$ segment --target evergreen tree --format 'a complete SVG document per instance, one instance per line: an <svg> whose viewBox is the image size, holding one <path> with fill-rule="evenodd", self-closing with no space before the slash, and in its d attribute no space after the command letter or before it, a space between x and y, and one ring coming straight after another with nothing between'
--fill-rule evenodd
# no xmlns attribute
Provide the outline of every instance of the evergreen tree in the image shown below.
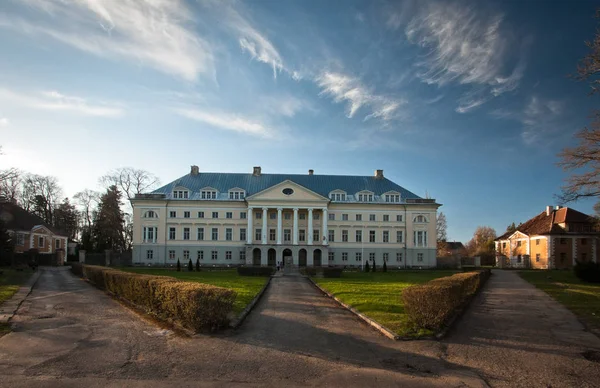
<svg viewBox="0 0 600 388"><path fill-rule="evenodd" d="M121 194L116 186L112 185L102 196L99 205L92 231L92 236L95 250L101 252L107 249L111 249L116 252L122 252L125 250L124 225L124 215L120 208L121 202Z"/></svg>
<svg viewBox="0 0 600 388"><path fill-rule="evenodd" d="M367 261L364 267L364 271L366 272L370 272L370 268L369 261Z"/></svg>
<svg viewBox="0 0 600 388"><path fill-rule="evenodd" d="M376 272L376 263L374 258L372 267L371 272Z"/></svg>
<svg viewBox="0 0 600 388"><path fill-rule="evenodd" d="M189 272L193 272L194 269L193 264L191 259L189 259L188 266L188 270Z"/></svg>
<svg viewBox="0 0 600 388"><path fill-rule="evenodd" d="M196 264L196 271L199 272L200 272L200 262L198 258L197 257Z"/></svg>
<svg viewBox="0 0 600 388"><path fill-rule="evenodd" d="M517 231L517 227L514 222L512 224L507 227L506 232L515 233L513 232Z"/></svg>
<svg viewBox="0 0 600 388"><path fill-rule="evenodd" d="M66 235L71 239L75 239L78 229L79 218L78 213L74 205L69 202L68 198L65 198L63 202L54 210L54 217L53 215L54 227L67 234Z"/></svg>
<svg viewBox="0 0 600 388"><path fill-rule="evenodd" d="M12 260L14 248L14 242L10 234L7 229L4 221L0 217L0 265L12 265Z"/></svg>
<svg viewBox="0 0 600 388"><path fill-rule="evenodd" d="M385 260L384 259L382 270L383 272L387 272L387 265Z"/></svg>
<svg viewBox="0 0 600 388"><path fill-rule="evenodd" d="M177 262L176 271L179 272L181 271L181 266L179 258L178 258Z"/></svg>

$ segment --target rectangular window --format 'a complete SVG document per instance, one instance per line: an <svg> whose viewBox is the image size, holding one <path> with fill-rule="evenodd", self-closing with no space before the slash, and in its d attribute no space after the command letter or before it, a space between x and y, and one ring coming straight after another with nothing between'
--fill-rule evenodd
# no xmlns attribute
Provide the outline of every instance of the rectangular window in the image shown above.
<svg viewBox="0 0 600 388"><path fill-rule="evenodd" d="M389 260L389 253L383 253L383 260L384 262L388 262Z"/></svg>
<svg viewBox="0 0 600 388"><path fill-rule="evenodd" d="M169 240L175 240L176 238L176 228L174 227L170 227L169 230Z"/></svg>
<svg viewBox="0 0 600 388"><path fill-rule="evenodd" d="M502 248L505 249L506 247L506 242L503 242L502 244Z"/></svg>
<svg viewBox="0 0 600 388"><path fill-rule="evenodd" d="M400 215L400 214L396 216L397 223L398 222L403 222L403 215Z"/></svg>
<svg viewBox="0 0 600 388"><path fill-rule="evenodd" d="M313 231L313 240L314 242L318 242L320 241L320 237L319 230L315 229Z"/></svg>
<svg viewBox="0 0 600 388"><path fill-rule="evenodd" d="M389 222L389 215L385 214L384 216L383 214L383 221L385 222Z"/></svg>
<svg viewBox="0 0 600 388"><path fill-rule="evenodd" d="M240 219L246 219L247 217L247 213L245 212L240 212Z"/></svg>
<svg viewBox="0 0 600 388"><path fill-rule="evenodd" d="M383 242L385 243L389 243L389 231L383 231Z"/></svg>
<svg viewBox="0 0 600 388"><path fill-rule="evenodd" d="M360 252L356 252L355 255L355 261L359 262L362 261L362 253Z"/></svg>
<svg viewBox="0 0 600 388"><path fill-rule="evenodd" d="M334 252L329 252L328 255L329 263L333 263L335 259L335 257Z"/></svg>
<svg viewBox="0 0 600 388"><path fill-rule="evenodd" d="M355 217L356 221L362 221L362 214L356 214Z"/></svg>
<svg viewBox="0 0 600 388"><path fill-rule="evenodd" d="M305 220L306 218L306 213L299 213L299 219L301 220Z"/></svg>
<svg viewBox="0 0 600 388"><path fill-rule="evenodd" d="M169 213L169 217L172 218L176 218L176 211L170 211Z"/></svg>
<svg viewBox="0 0 600 388"><path fill-rule="evenodd" d="M348 254L347 252L343 252L342 255L342 261L348 261Z"/></svg>
<svg viewBox="0 0 600 388"><path fill-rule="evenodd" d="M57 239L55 241L55 249L60 249L60 241L61 240Z"/></svg>
<svg viewBox="0 0 600 388"><path fill-rule="evenodd" d="M232 251L226 251L226 260L232 260Z"/></svg>
<svg viewBox="0 0 600 388"><path fill-rule="evenodd" d="M328 219L331 220L335 220L335 213L329 213L328 215Z"/></svg>
<svg viewBox="0 0 600 388"><path fill-rule="evenodd" d="M540 239L536 239L538 240L534 240L536 241L536 245L540 245Z"/></svg>
<svg viewBox="0 0 600 388"><path fill-rule="evenodd" d="M190 212L188 211L184 211L184 218L190 218Z"/></svg>
<svg viewBox="0 0 600 388"><path fill-rule="evenodd" d="M348 230L342 230L342 242L348 242Z"/></svg>
<svg viewBox="0 0 600 388"><path fill-rule="evenodd" d="M255 240L262 240L262 229L257 228L255 231Z"/></svg>
<svg viewBox="0 0 600 388"><path fill-rule="evenodd" d="M212 228L212 231L211 238L213 241L217 241L218 239L218 228Z"/></svg>
<svg viewBox="0 0 600 388"><path fill-rule="evenodd" d="M170 260L174 260L175 258L175 250L169 250L169 258Z"/></svg>
<svg viewBox="0 0 600 388"><path fill-rule="evenodd" d="M226 228L226 241L232 241L232 239L233 229L231 228Z"/></svg>
<svg viewBox="0 0 600 388"><path fill-rule="evenodd" d="M157 238L158 233L157 232L157 227L144 227L143 230L143 241L146 242L155 243Z"/></svg>
<svg viewBox="0 0 600 388"><path fill-rule="evenodd" d="M204 260L204 252L202 251L197 251L197 259L201 261Z"/></svg>
<svg viewBox="0 0 600 388"><path fill-rule="evenodd" d="M269 217L272 221L273 220L277 219L277 214L276 212L273 212L269 213Z"/></svg>
<svg viewBox="0 0 600 388"><path fill-rule="evenodd" d="M219 217L219 213L217 212L212 212L212 218L214 219L218 219Z"/></svg>
<svg viewBox="0 0 600 388"><path fill-rule="evenodd" d="M348 214L342 214L342 221L348 221Z"/></svg>
<svg viewBox="0 0 600 388"><path fill-rule="evenodd" d="M517 241L517 247L520 247L522 242L521 241Z"/></svg>
<svg viewBox="0 0 600 388"><path fill-rule="evenodd" d="M427 246L427 232L425 231L415 231L414 234L414 245L418 247L423 247Z"/></svg>
<svg viewBox="0 0 600 388"><path fill-rule="evenodd" d="M198 229L197 227L197 240L201 240L200 241L204 240L204 229L203 227L199 227Z"/></svg>
<svg viewBox="0 0 600 388"><path fill-rule="evenodd" d="M258 219L262 219L262 212L260 211L256 212L255 213L255 218Z"/></svg>
<svg viewBox="0 0 600 388"><path fill-rule="evenodd" d="M328 230L328 241L330 242L334 242L335 235L335 231L333 230Z"/></svg>
<svg viewBox="0 0 600 388"><path fill-rule="evenodd" d="M189 250L184 250L183 253L183 258L186 262L189 261L190 257L190 253Z"/></svg>
<svg viewBox="0 0 600 388"><path fill-rule="evenodd" d="M423 253L418 253L417 256L417 260L418 262L422 262L423 260Z"/></svg>
<svg viewBox="0 0 600 388"><path fill-rule="evenodd" d="M299 232L299 241L303 241L302 242L306 241L306 233L304 229L300 229Z"/></svg>
<svg viewBox="0 0 600 388"><path fill-rule="evenodd" d="M357 230L355 234L356 243L357 242L362 242L362 230Z"/></svg>
<svg viewBox="0 0 600 388"><path fill-rule="evenodd" d="M233 213L231 212L226 212L226 218L228 219L232 219L233 217Z"/></svg>
<svg viewBox="0 0 600 388"><path fill-rule="evenodd" d="M240 261L244 261L245 263L246 258L246 254L245 250L243 250L239 252L239 259Z"/></svg>
<svg viewBox="0 0 600 388"><path fill-rule="evenodd" d="M183 239L185 240L189 240L190 238L190 228L186 227L185 229L184 227L183 234Z"/></svg>
<svg viewBox="0 0 600 388"><path fill-rule="evenodd" d="M240 231L240 240L242 241L246 241L247 237L246 230L245 228L241 228Z"/></svg>
<svg viewBox="0 0 600 388"><path fill-rule="evenodd" d="M218 260L218 251L214 251L214 249L211 253L211 259L214 260Z"/></svg>
<svg viewBox="0 0 600 388"><path fill-rule="evenodd" d="M535 257L537 263L538 262L540 261L540 255L538 252Z"/></svg>
<svg viewBox="0 0 600 388"><path fill-rule="evenodd" d="M147 250L147 258L148 260L152 260L153 258L153 250Z"/></svg>
<svg viewBox="0 0 600 388"><path fill-rule="evenodd" d="M582 238L581 241L581 245L587 245L587 240L586 238Z"/></svg>
<svg viewBox="0 0 600 388"><path fill-rule="evenodd" d="M369 221L376 221L376 215L374 214L370 214L369 217Z"/></svg>
<svg viewBox="0 0 600 388"><path fill-rule="evenodd" d="M16 236L16 244L20 246L23 246L24 244L24 234L20 233L19 232Z"/></svg>
<svg viewBox="0 0 600 388"><path fill-rule="evenodd" d="M314 220L319 220L320 218L320 214L318 213L314 213L313 216Z"/></svg>
<svg viewBox="0 0 600 388"><path fill-rule="evenodd" d="M403 243L403 231L397 231L396 233L396 237L397 243Z"/></svg>
<svg viewBox="0 0 600 388"><path fill-rule="evenodd" d="M286 220L290 220L292 216L292 213L287 212L285 213L284 214L284 219Z"/></svg>
<svg viewBox="0 0 600 388"><path fill-rule="evenodd" d="M199 211L198 214L198 218L204 218L204 211Z"/></svg>
<svg viewBox="0 0 600 388"><path fill-rule="evenodd" d="M374 243L376 240L376 232L374 230L370 230L369 233L369 242Z"/></svg>
<svg viewBox="0 0 600 388"><path fill-rule="evenodd" d="M398 262L402 262L402 254L401 252L397 252L396 255L396 261Z"/></svg>
<svg viewBox="0 0 600 388"><path fill-rule="evenodd" d="M275 241L276 237L276 229L269 229L269 240L271 241Z"/></svg>
<svg viewBox="0 0 600 388"><path fill-rule="evenodd" d="M370 252L369 255L369 260L372 262L376 261L375 260L375 254L374 252Z"/></svg>
<svg viewBox="0 0 600 388"><path fill-rule="evenodd" d="M291 241L291 229L284 229L284 241L287 242Z"/></svg>

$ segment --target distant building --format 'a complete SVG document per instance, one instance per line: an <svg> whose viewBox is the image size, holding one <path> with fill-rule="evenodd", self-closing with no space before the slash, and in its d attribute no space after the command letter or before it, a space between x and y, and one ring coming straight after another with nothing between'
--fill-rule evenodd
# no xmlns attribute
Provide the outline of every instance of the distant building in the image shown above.
<svg viewBox="0 0 600 388"><path fill-rule="evenodd" d="M558 206L554 208L549 205L546 210L524 223L518 226L517 231L506 233L495 240L495 246L497 261L500 266L523 267L529 267L539 269L563 269L572 268L577 261L598 261L600 232L599 234L593 218L572 208Z"/></svg>
<svg viewBox="0 0 600 388"><path fill-rule="evenodd" d="M66 252L68 237L62 232L47 224L38 216L28 212L16 204L5 199L0 199L0 217L4 222L13 239L16 253L22 253L34 249L40 254L56 254L58 263L63 263L66 259Z"/></svg>
<svg viewBox="0 0 600 388"><path fill-rule="evenodd" d="M199 260L202 265L251 265L274 266L281 262L297 266L358 266L369 261L396 267L436 267L436 213L439 206L433 199L423 199L384 177L382 170L377 170L373 176L347 176L317 175L310 169L307 175L293 174L263 174L260 167L254 167L253 173L204 173L193 165L190 173L148 194L138 194L132 201L134 216L133 262L145 265L171 265L178 261Z"/></svg>
<svg viewBox="0 0 600 388"><path fill-rule="evenodd" d="M446 242L446 249L449 256L457 256L461 257L466 255L467 254L466 249L462 243L463 242L457 242L453 241L455 242Z"/></svg>

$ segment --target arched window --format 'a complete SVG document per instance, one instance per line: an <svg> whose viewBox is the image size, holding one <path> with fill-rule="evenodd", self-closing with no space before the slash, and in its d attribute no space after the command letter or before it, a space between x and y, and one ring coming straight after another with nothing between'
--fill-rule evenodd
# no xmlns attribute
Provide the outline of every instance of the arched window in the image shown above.
<svg viewBox="0 0 600 388"><path fill-rule="evenodd" d="M427 223L428 221L426 217L422 215L419 215L415 217L413 221L415 223Z"/></svg>
<svg viewBox="0 0 600 388"><path fill-rule="evenodd" d="M144 213L144 218L158 218L158 214L154 211L153 210L149 210Z"/></svg>

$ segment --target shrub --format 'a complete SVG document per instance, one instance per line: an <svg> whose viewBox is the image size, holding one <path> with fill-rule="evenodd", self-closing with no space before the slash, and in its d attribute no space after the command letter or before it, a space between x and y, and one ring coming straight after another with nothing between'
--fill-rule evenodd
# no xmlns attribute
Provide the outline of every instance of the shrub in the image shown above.
<svg viewBox="0 0 600 388"><path fill-rule="evenodd" d="M341 277L343 272L343 268L339 267L325 267L323 268L322 269L323 277L328 278L339 278Z"/></svg>
<svg viewBox="0 0 600 388"><path fill-rule="evenodd" d="M84 276L83 275L83 266L81 263L77 262L74 262L70 263L70 269L72 273L80 277Z"/></svg>
<svg viewBox="0 0 600 388"><path fill-rule="evenodd" d="M583 281L587 282L600 283L600 263L588 262L580 262L578 261L574 268L574 273L577 277Z"/></svg>
<svg viewBox="0 0 600 388"><path fill-rule="evenodd" d="M148 275L124 272L103 267L84 265L83 270L84 276L97 287L105 290L162 319L176 321L186 328L196 331L213 331L228 323L228 315L232 309L236 294L234 290L193 282L185 282L169 277Z"/></svg>
<svg viewBox="0 0 600 388"><path fill-rule="evenodd" d="M446 277L435 279L425 284L408 287L403 291L402 296L405 310L408 315L410 320L419 327L434 330L439 330L442 326L453 315L457 309L467 303L471 298L489 277L491 273L489 269L480 271L461 273Z"/></svg>
<svg viewBox="0 0 600 388"><path fill-rule="evenodd" d="M200 272L201 268L200 267L200 263L198 258L197 257L196 264L196 271L199 272Z"/></svg>
<svg viewBox="0 0 600 388"><path fill-rule="evenodd" d="M237 271L240 276L271 276L274 272L274 268L272 267L248 266L239 266L241 267L237 267Z"/></svg>
<svg viewBox="0 0 600 388"><path fill-rule="evenodd" d="M189 259L188 266L188 270L189 272L193 272L194 269L193 264L191 260L192 259Z"/></svg>
<svg viewBox="0 0 600 388"><path fill-rule="evenodd" d="M370 270L370 268L369 261L367 261L364 267L364 271L367 272L371 271Z"/></svg>
<svg viewBox="0 0 600 388"><path fill-rule="evenodd" d="M387 272L387 265L385 260L384 259L382 270L383 272Z"/></svg>
<svg viewBox="0 0 600 388"><path fill-rule="evenodd" d="M371 272L376 272L376 264L375 260L373 260L373 264L372 267Z"/></svg>
<svg viewBox="0 0 600 388"><path fill-rule="evenodd" d="M179 258L178 258L176 267L176 271L179 272L181 271L181 266Z"/></svg>

